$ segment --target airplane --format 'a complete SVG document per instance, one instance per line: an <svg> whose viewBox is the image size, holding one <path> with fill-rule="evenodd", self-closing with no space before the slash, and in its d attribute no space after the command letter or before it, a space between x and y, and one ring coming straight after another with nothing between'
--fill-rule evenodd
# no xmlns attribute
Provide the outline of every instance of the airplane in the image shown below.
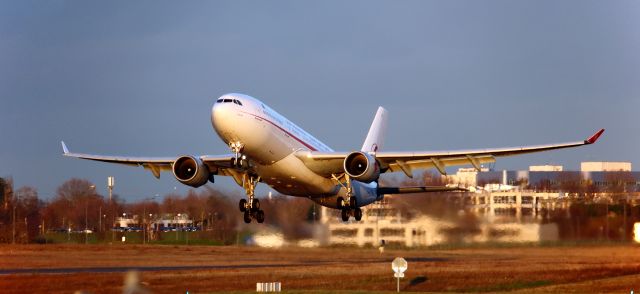
<svg viewBox="0 0 640 294"><path fill-rule="evenodd" d="M159 179L161 171L171 171L180 183L197 188L209 182L214 183L214 176L230 176L245 190L247 197L239 201L239 208L246 223L250 223L254 218L258 223L264 223L265 216L258 199L254 195L255 188L260 181L282 194L309 198L320 205L341 210L341 219L346 222L352 215L357 222L362 219L362 207L382 199L385 194L397 194L461 190L460 187L441 186L409 187L380 187L378 181L381 173L401 172L412 179L414 170L434 168L444 176L448 166L470 165L480 172L482 164L495 162L496 157L500 157L594 144L605 130L600 130L585 140L558 144L503 148L450 151L393 152L381 151L386 131L388 113L383 107L379 107L360 151L339 152L335 151L259 100L245 94L229 93L215 100L211 110L211 123L216 133L231 150L231 154L215 155L185 155L177 157L139 157L111 156L71 153L62 140L63 156L143 167Z"/></svg>

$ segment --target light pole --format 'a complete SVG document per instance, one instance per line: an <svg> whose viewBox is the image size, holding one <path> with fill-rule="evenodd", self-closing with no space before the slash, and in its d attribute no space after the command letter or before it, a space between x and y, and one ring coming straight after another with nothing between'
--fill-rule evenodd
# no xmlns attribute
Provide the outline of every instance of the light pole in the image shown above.
<svg viewBox="0 0 640 294"><path fill-rule="evenodd" d="M179 213L178 212L175 224L176 232L176 242L178 239L178 235L179 231L178 226L178 222L180 218L181 214Z"/></svg>
<svg viewBox="0 0 640 294"><path fill-rule="evenodd" d="M112 193L115 183L114 177L110 176L107 179L107 185L109 193L109 208L108 214L112 215L113 217L113 221L111 230L112 232L112 244L115 240L115 231L114 231L116 215L117 213L114 208L114 206L112 200Z"/></svg>
<svg viewBox="0 0 640 294"><path fill-rule="evenodd" d="M109 176L107 179L107 184L109 192L109 202L113 201L112 200L112 191L114 187L115 183L115 180L113 176Z"/></svg>
<svg viewBox="0 0 640 294"><path fill-rule="evenodd" d="M150 242L153 238L152 239L153 234L153 229L151 225L151 223L148 224L147 234L147 238ZM149 222L151 222L153 214L151 213L149 213Z"/></svg>

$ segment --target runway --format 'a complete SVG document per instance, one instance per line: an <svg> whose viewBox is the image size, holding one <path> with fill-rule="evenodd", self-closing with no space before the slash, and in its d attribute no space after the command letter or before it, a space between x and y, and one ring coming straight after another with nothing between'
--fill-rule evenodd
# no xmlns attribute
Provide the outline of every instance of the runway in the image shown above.
<svg viewBox="0 0 640 294"><path fill-rule="evenodd" d="M317 266L328 265L336 265L341 263L339 262L315 261L306 261L308 262L292 263L270 264L251 264L229 265L213 265L183 266L149 266L127 267L73 267L51 268L30 268L8 269L0 269L0 275L23 275L46 274L64 274L87 273L125 273L131 271L145 272L160 271L177 271L200 270L219 270L275 268L280 269L292 267ZM388 263L389 261L385 259L383 260L360 260L350 262L353 264L363 264ZM445 261L445 258L407 258L407 262L426 261Z"/></svg>
<svg viewBox="0 0 640 294"><path fill-rule="evenodd" d="M620 244L590 245L531 246L527 245L440 249L420 249L386 250L382 254L375 248L304 248L288 247L277 249L238 246L78 245L0 245L0 287L3 293L68 293L78 291L93 293L121 293L125 273L132 270L140 272L141 281L152 293L219 292L254 292L257 282L281 282L284 291L321 291L325 292L376 291L395 291L396 284L390 262L396 257L404 257L408 262L408 269L400 283L401 291L440 292L580 292L630 292L640 279L640 251L637 246Z"/></svg>

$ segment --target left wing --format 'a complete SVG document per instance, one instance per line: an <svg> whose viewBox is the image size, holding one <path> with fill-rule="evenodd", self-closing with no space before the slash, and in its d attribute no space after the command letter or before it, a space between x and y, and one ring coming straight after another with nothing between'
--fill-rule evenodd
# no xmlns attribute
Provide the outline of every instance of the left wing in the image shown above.
<svg viewBox="0 0 640 294"><path fill-rule="evenodd" d="M160 178L160 171L171 171L173 164L178 157L138 157L116 156L97 155L80 153L71 153L64 142L61 142L64 156L72 157L91 160L105 162L121 164L133 166L141 166L145 169L150 170L156 178ZM208 167L210 172L214 174L233 176L234 175L233 171L229 171L231 168L230 159L234 156L231 154L227 154L225 155L209 155L195 156L198 158Z"/></svg>
<svg viewBox="0 0 640 294"><path fill-rule="evenodd" d="M420 169L436 168L441 174L446 175L445 168L449 166L467 165L471 165L479 171L481 164L495 162L495 158L530 153L589 145L595 143L605 130L603 128L585 140L565 143L530 146L452 151L401 152L377 152L375 155L382 172L390 172L403 171L408 177L413 177L413 170ZM344 172L342 164L345 158L350 152L326 152L299 151L295 154L299 158L312 170L318 173L328 176L332 174L340 174Z"/></svg>

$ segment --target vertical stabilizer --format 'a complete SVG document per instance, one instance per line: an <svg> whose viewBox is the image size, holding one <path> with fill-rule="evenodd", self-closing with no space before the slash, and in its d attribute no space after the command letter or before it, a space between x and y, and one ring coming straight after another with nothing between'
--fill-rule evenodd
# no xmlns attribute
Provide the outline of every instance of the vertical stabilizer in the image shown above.
<svg viewBox="0 0 640 294"><path fill-rule="evenodd" d="M375 152L381 149L382 147L385 136L387 124L387 111L383 107L379 107L370 128L364 143L362 147L361 151L366 152Z"/></svg>

